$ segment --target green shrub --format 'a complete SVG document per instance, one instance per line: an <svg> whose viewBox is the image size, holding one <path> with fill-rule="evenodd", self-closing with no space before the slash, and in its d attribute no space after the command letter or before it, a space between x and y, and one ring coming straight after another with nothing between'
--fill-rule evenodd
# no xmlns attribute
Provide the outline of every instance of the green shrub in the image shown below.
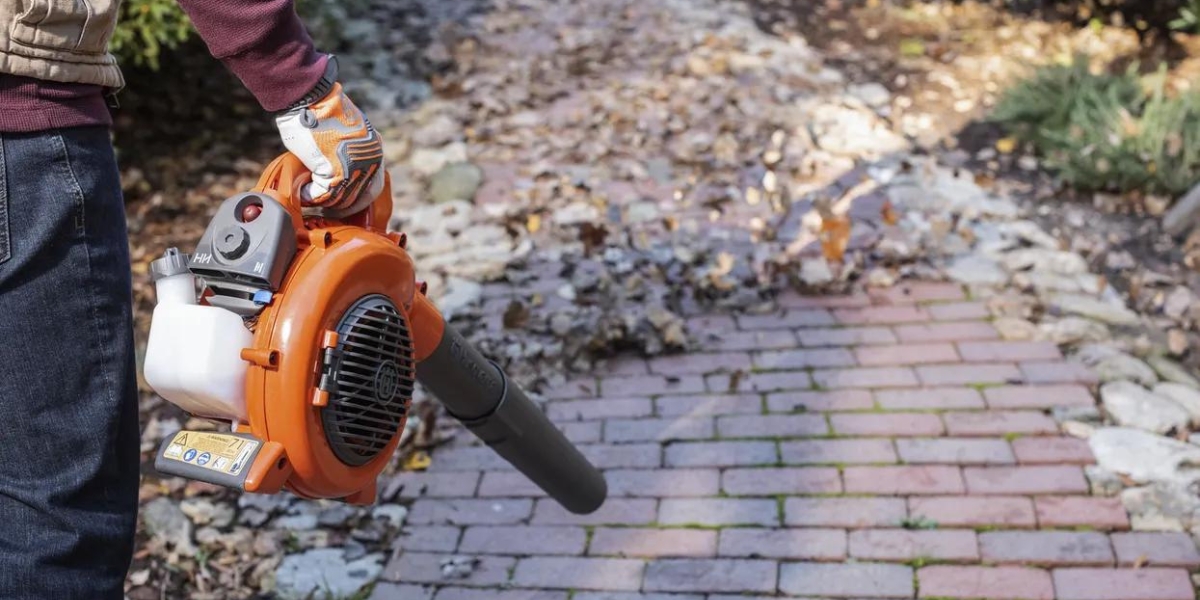
<svg viewBox="0 0 1200 600"><path fill-rule="evenodd" d="M175 49L192 35L190 21L175 0L124 0L119 18L119 22L112 39L111 48L122 63L157 70L163 50Z"/></svg>
<svg viewBox="0 0 1200 600"><path fill-rule="evenodd" d="M1182 194L1200 179L1200 93L1167 94L1165 71L1141 79L1132 68L1121 74L1094 74L1089 70L1087 57L1077 57L1072 64L1044 67L1006 92L991 117L1021 141L1029 143L1042 155L1046 166L1057 171L1062 180L1076 189L1124 192L1139 190L1149 193Z"/></svg>

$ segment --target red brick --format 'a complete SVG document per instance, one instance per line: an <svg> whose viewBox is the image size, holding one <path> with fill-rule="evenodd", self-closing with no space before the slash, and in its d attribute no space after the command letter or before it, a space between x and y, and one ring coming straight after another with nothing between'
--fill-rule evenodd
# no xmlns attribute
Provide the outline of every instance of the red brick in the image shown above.
<svg viewBox="0 0 1200 600"><path fill-rule="evenodd" d="M738 496L771 496L781 494L819 494L838 493L842 491L840 472L835 468L812 467L814 468L771 468L727 469L722 475L721 483L722 489L726 494Z"/></svg>
<svg viewBox="0 0 1200 600"><path fill-rule="evenodd" d="M705 350L722 352L735 351L749 351L769 349L786 349L799 347L800 343L792 330L760 330L750 331L728 330L708 331L692 326L690 330L700 338L699 347Z"/></svg>
<svg viewBox="0 0 1200 600"><path fill-rule="evenodd" d="M885 495L929 495L962 493L964 490L962 478L958 467L944 466L872 466L868 467L846 467L843 474L846 493L865 493Z"/></svg>
<svg viewBox="0 0 1200 600"><path fill-rule="evenodd" d="M539 555L573 555L582 554L586 543L587 535L584 529L579 527L550 527L530 526L508 527L484 527L478 526L466 528L459 549L461 554Z"/></svg>
<svg viewBox="0 0 1200 600"><path fill-rule="evenodd" d="M1039 526L1044 528L1059 527L1088 527L1104 530L1129 528L1129 518L1122 503L1118 497L1054 496L1034 498Z"/></svg>
<svg viewBox="0 0 1200 600"><path fill-rule="evenodd" d="M928 386L944 386L1005 383L1021 380L1022 374L1014 365L1005 364L977 363L973 364L920 366L916 368L922 384Z"/></svg>
<svg viewBox="0 0 1200 600"><path fill-rule="evenodd" d="M398 473L387 487L399 486L398 496L402 498L437 497L469 497L473 495L480 478L480 473L476 472L463 471L431 473L410 471ZM443 454L437 453L439 463Z"/></svg>
<svg viewBox="0 0 1200 600"><path fill-rule="evenodd" d="M939 436L944 430L941 419L937 415L928 413L912 413L896 412L890 413L834 414L830 418L834 431L839 435L858 436Z"/></svg>
<svg viewBox="0 0 1200 600"><path fill-rule="evenodd" d="M781 457L784 464L884 463L893 463L898 460L891 440L871 438L872 439L842 439L784 442L780 444Z"/></svg>
<svg viewBox="0 0 1200 600"><path fill-rule="evenodd" d="M732 315L718 314L707 314L698 316L688 317L686 323L689 329L696 332L721 332L734 329L736 326L736 322Z"/></svg>
<svg viewBox="0 0 1200 600"><path fill-rule="evenodd" d="M898 339L889 328L880 326L870 326L868 327L848 327L803 329L796 332L797 337L802 347L860 346L898 343Z"/></svg>
<svg viewBox="0 0 1200 600"><path fill-rule="evenodd" d="M545 496L545 492L538 487L523 474L516 471L495 471L485 473L480 485L477 495L481 497L538 497Z"/></svg>
<svg viewBox="0 0 1200 600"><path fill-rule="evenodd" d="M990 340L999 338L998 332L989 324L985 322L951 322L914 325L899 325L893 329L901 342L947 342L977 340Z"/></svg>
<svg viewBox="0 0 1200 600"><path fill-rule="evenodd" d="M728 528L721 530L718 551L719 556L772 558L781 559L829 561L845 560L847 549L846 532L840 529L807 528L797 529Z"/></svg>
<svg viewBox="0 0 1200 600"><path fill-rule="evenodd" d="M707 380L710 389L720 393L744 393L755 392L759 393L783 390L802 389L807 389L812 387L810 375L805 371L776 371L772 372L759 372L744 374L733 377L723 374L709 376Z"/></svg>
<svg viewBox="0 0 1200 600"><path fill-rule="evenodd" d="M779 526L778 504L775 499L690 498L668 498L660 502L657 522L661 525L689 525L722 526L746 525Z"/></svg>
<svg viewBox="0 0 1200 600"><path fill-rule="evenodd" d="M847 389L846 390L805 392L801 391L775 393L767 396L767 407L770 412L779 413L788 413L800 411L814 412L843 411L871 409L874 405L870 391Z"/></svg>
<svg viewBox="0 0 1200 600"><path fill-rule="evenodd" d="M924 309L912 306L876 306L863 308L841 309L834 311L834 316L840 323L850 325L875 325L929 322L930 316Z"/></svg>
<svg viewBox="0 0 1200 600"><path fill-rule="evenodd" d="M598 399L551 401L547 403L547 414L551 419L559 421L602 419L611 418L633 418L650 416L653 412L653 403L647 398L605 398Z"/></svg>
<svg viewBox="0 0 1200 600"><path fill-rule="evenodd" d="M1107 535L1095 532L1040 531L998 531L981 533L979 537L981 555L985 562L997 564L1014 564L1052 566L1108 566L1113 564L1114 557Z"/></svg>
<svg viewBox="0 0 1200 600"><path fill-rule="evenodd" d="M1023 385L991 387L984 390L984 396L989 407L996 409L1031 408L1050 408L1060 406L1091 406L1095 404L1093 396L1085 386L1064 384L1065 385Z"/></svg>
<svg viewBox="0 0 1200 600"><path fill-rule="evenodd" d="M595 373L599 375L606 376L618 375L622 376L637 375L649 375L650 373L647 362L645 359L639 357L626 355L610 358L598 364Z"/></svg>
<svg viewBox="0 0 1200 600"><path fill-rule="evenodd" d="M466 577L449 580L443 576L441 564L455 555L451 554L440 554L405 552L387 566L382 575L382 579L417 584L423 583L436 584L454 583L455 585L474 586L487 586L503 584L508 581L509 572L515 561L513 557L497 556L479 556L477 564Z"/></svg>
<svg viewBox="0 0 1200 600"><path fill-rule="evenodd" d="M1051 342L1027 341L976 341L972 342L959 342L958 347L963 359L969 362L1009 362L1051 360L1061 359L1062 355L1057 346Z"/></svg>
<svg viewBox="0 0 1200 600"><path fill-rule="evenodd" d="M989 436L1009 434L1058 434L1058 424L1051 418L1040 412L1034 411L980 411L978 412L947 412L942 415L949 434L961 436Z"/></svg>
<svg viewBox="0 0 1200 600"><path fill-rule="evenodd" d="M665 450L666 465L673 467L706 466L742 466L775 464L778 460L775 443L766 441L725 441L721 442L682 442L669 445Z"/></svg>
<svg viewBox="0 0 1200 600"><path fill-rule="evenodd" d="M575 421L573 422L564 422L556 423L556 426L562 431L569 441L576 444L591 443L601 442L601 423L597 421Z"/></svg>
<svg viewBox="0 0 1200 600"><path fill-rule="evenodd" d="M1119 566L1185 567L1193 570L1200 566L1200 555L1197 551L1196 543L1190 535L1178 532L1133 532L1129 533L1114 533L1111 538Z"/></svg>
<svg viewBox="0 0 1200 600"><path fill-rule="evenodd" d="M870 529L849 532L849 555L855 558L865 560L892 561L908 561L918 559L929 559L955 562L978 561L979 555L975 531L965 530L918 531L901 529Z"/></svg>
<svg viewBox="0 0 1200 600"><path fill-rule="evenodd" d="M959 362L958 354L953 345L946 343L930 343L928 344L918 344L896 345L865 347L855 348L855 354L859 363L864 366L895 366Z"/></svg>
<svg viewBox="0 0 1200 600"><path fill-rule="evenodd" d="M1033 384L1074 383L1089 385L1099 383L1097 375L1084 365L1069 361L1033 361L1020 363L1019 366L1025 382Z"/></svg>
<svg viewBox="0 0 1200 600"><path fill-rule="evenodd" d="M430 600L433 598L434 588L430 586L424 586L401 584L396 584L384 581L379 581L373 589L371 595L368 600Z"/></svg>
<svg viewBox="0 0 1200 600"><path fill-rule="evenodd" d="M789 415L764 415L722 416L717 419L717 431L722 438L782 437L795 437L827 435L829 431L829 426L824 416L819 414L793 414Z"/></svg>
<svg viewBox="0 0 1200 600"><path fill-rule="evenodd" d="M581 453L595 466L602 469L615 468L649 468L662 466L661 447L657 444L599 445L598 444L577 446Z"/></svg>
<svg viewBox="0 0 1200 600"><path fill-rule="evenodd" d="M910 598L914 595L912 569L906 566L876 563L835 564L823 563L789 563L781 566L780 573L779 589L787 595L814 595L840 597Z"/></svg>
<svg viewBox="0 0 1200 600"><path fill-rule="evenodd" d="M785 500L785 522L787 526L852 528L875 527L898 527L906 517L904 499L889 498L839 497L841 498L789 498Z"/></svg>
<svg viewBox="0 0 1200 600"><path fill-rule="evenodd" d="M605 472L610 497L686 497L714 495L718 493L719 485L719 471L715 469L668 469L650 470L639 469L635 470L610 470Z"/></svg>
<svg viewBox="0 0 1200 600"><path fill-rule="evenodd" d="M1015 461L1008 443L1001 439L979 439L937 438L935 439L904 439L896 440L897 449L903 462L913 464L1011 464Z"/></svg>
<svg viewBox="0 0 1200 600"><path fill-rule="evenodd" d="M1055 569L1053 575L1055 588L1060 600L1194 600L1195 594L1188 572L1183 569L1155 568L1126 569L1076 568Z"/></svg>
<svg viewBox="0 0 1200 600"><path fill-rule="evenodd" d="M665 396L655 399L655 405L658 415L662 417L699 417L726 414L761 414L763 403L761 396L757 394L736 394L734 395L702 395L680 396Z"/></svg>
<svg viewBox="0 0 1200 600"><path fill-rule="evenodd" d="M827 389L853 388L912 387L918 385L917 377L911 368L903 367L864 367L858 368L819 370L813 372L813 379L817 385Z"/></svg>
<svg viewBox="0 0 1200 600"><path fill-rule="evenodd" d="M985 320L991 316L985 304L981 302L953 302L934 304L926 307L928 312L935 321L960 321Z"/></svg>
<svg viewBox="0 0 1200 600"><path fill-rule="evenodd" d="M1035 515L1032 502L1029 498L1009 497L933 497L925 498L915 497L909 499L908 503L910 516L915 519L925 518L946 527L983 527L992 526L1015 527L1033 527L1035 523Z"/></svg>
<svg viewBox="0 0 1200 600"><path fill-rule="evenodd" d="M468 447L446 447L437 449L432 453L435 467L439 471L477 471L481 469L512 469L512 465L490 448L485 446L472 446ZM480 474L474 473L475 478ZM467 474L464 478L470 478Z"/></svg>
<svg viewBox="0 0 1200 600"><path fill-rule="evenodd" d="M721 353L695 353L679 354L656 357L649 360L649 368L654 373L671 376L703 374L751 368L751 355L746 352L723 352Z"/></svg>
<svg viewBox="0 0 1200 600"><path fill-rule="evenodd" d="M576 592L571 598L571 600L706 600L703 595L684 594L660 593L604 592ZM709 596L709 600L719 598L716 596ZM739 597L738 600L748 600L743 597Z"/></svg>
<svg viewBox="0 0 1200 600"><path fill-rule="evenodd" d="M396 546L404 551L417 552L453 552L457 547L461 531L458 527L448 526L416 526L414 527L405 527L396 541Z"/></svg>
<svg viewBox="0 0 1200 600"><path fill-rule="evenodd" d="M539 587L558 589L608 590L622 590L635 591L640 589L645 563L639 560L606 558L533 557L522 559L517 563L513 576L513 583L518 586Z"/></svg>
<svg viewBox="0 0 1200 600"><path fill-rule="evenodd" d="M458 587L443 587L437 591L435 600L567 600L568 596L567 591L534 590L524 589L478 589ZM407 596L400 596L394 600L413 600Z"/></svg>
<svg viewBox="0 0 1200 600"><path fill-rule="evenodd" d="M1079 466L1021 466L1019 467L964 467L964 477L970 494L1000 495L1088 493L1089 487Z"/></svg>
<svg viewBox="0 0 1200 600"><path fill-rule="evenodd" d="M528 499L420 499L413 503L407 521L413 524L492 525L517 524L528 518L532 510L532 501Z"/></svg>
<svg viewBox="0 0 1200 600"><path fill-rule="evenodd" d="M1026 464L1056 464L1060 463L1081 464L1090 464L1095 462L1088 443L1084 440L1067 437L1022 437L1013 441L1013 450L1019 462Z"/></svg>
<svg viewBox="0 0 1200 600"><path fill-rule="evenodd" d="M864 294L807 296L801 295L788 291L780 295L776 300L779 305L786 308L802 308L806 309L817 308L830 308L828 309L863 307L871 305L871 298Z"/></svg>
<svg viewBox="0 0 1200 600"><path fill-rule="evenodd" d="M578 515L570 513L555 501L548 499L538 499L531 523L545 525L643 525L652 523L656 519L657 509L657 501L652 499L644 499L610 498L605 501L597 511L586 515Z"/></svg>
<svg viewBox="0 0 1200 600"><path fill-rule="evenodd" d="M920 598L953 598L961 600L983 598L998 600L1054 600L1055 592L1049 573L1041 570L1022 567L1000 567L950 566L937 565L922 568L917 572Z"/></svg>
<svg viewBox="0 0 1200 600"><path fill-rule="evenodd" d="M775 592L777 577L777 565L774 561L754 560L661 559L650 563L647 567L643 590L650 591L691 592Z"/></svg>
<svg viewBox="0 0 1200 600"><path fill-rule="evenodd" d="M604 438L606 442L637 442L654 441L659 442L713 438L715 433L714 420L710 417L677 417L660 419L609 419L604 422Z"/></svg>
<svg viewBox="0 0 1200 600"><path fill-rule="evenodd" d="M928 410L951 409L968 409L981 408L985 406L982 398L978 390L972 388L958 387L928 388L880 390L875 392L875 398L881 408L890 410L901 409L921 409Z"/></svg>
<svg viewBox="0 0 1200 600"><path fill-rule="evenodd" d="M540 395L550 400L559 399L593 398L596 397L599 389L597 381L594 377L587 377L576 379L568 380L559 384L553 385L541 390Z"/></svg>
<svg viewBox="0 0 1200 600"><path fill-rule="evenodd" d="M872 290L868 292L872 298L884 304L908 304L935 301L956 301L966 299L961 285L956 283L930 282L902 282L894 286L881 290Z"/></svg>
<svg viewBox="0 0 1200 600"><path fill-rule="evenodd" d="M836 322L828 310L822 309L791 309L778 313L759 315L738 315L737 320L742 330L770 329L822 326L834 325Z"/></svg>
<svg viewBox="0 0 1200 600"><path fill-rule="evenodd" d="M780 350L753 353L754 366L759 369L778 370L790 370L823 367L847 367L856 365L855 357L848 350L840 348L810 348L806 349Z"/></svg>
<svg viewBox="0 0 1200 600"><path fill-rule="evenodd" d="M600 528L595 531L588 549L589 555L609 555L625 557L655 558L664 557L711 557L716 555L717 547L717 532L712 530L680 529Z"/></svg>
<svg viewBox="0 0 1200 600"><path fill-rule="evenodd" d="M706 390L703 377L698 375L685 375L676 377L654 376L613 377L605 378L601 381L601 389L605 398L616 397L649 396L672 394L702 393ZM640 416L638 415L609 415L613 416Z"/></svg>

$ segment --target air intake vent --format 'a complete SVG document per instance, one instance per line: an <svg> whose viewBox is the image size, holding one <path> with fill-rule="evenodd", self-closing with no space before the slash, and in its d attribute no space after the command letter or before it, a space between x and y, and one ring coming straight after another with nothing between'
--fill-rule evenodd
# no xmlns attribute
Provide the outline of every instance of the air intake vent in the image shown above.
<svg viewBox="0 0 1200 600"><path fill-rule="evenodd" d="M412 339L405 317L386 296L372 295L360 299L344 315L337 327L338 344L326 361L320 387L329 393L329 401L322 411L322 419L327 440L337 457L350 466L360 466L375 458L399 433L412 396L415 376Z"/></svg>

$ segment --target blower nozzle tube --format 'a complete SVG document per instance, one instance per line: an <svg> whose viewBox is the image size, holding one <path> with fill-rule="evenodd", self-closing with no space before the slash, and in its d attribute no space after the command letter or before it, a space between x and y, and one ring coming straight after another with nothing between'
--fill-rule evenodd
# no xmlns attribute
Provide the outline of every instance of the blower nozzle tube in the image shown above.
<svg viewBox="0 0 1200 600"><path fill-rule="evenodd" d="M461 421L478 437L569 511L578 514L592 513L603 503L607 494L607 484L602 475L507 375L494 363L486 359L455 330L447 324L437 349L417 366L417 380L442 402L450 414Z"/></svg>

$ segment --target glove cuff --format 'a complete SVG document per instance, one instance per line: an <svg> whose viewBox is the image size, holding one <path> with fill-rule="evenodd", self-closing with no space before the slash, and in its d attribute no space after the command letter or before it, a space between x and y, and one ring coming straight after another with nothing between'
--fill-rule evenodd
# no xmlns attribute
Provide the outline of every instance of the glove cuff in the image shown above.
<svg viewBox="0 0 1200 600"><path fill-rule="evenodd" d="M336 56L330 54L326 63L325 71L314 87L298 100L282 110L274 113L278 116L309 106L328 95L338 81L338 68Z"/></svg>

